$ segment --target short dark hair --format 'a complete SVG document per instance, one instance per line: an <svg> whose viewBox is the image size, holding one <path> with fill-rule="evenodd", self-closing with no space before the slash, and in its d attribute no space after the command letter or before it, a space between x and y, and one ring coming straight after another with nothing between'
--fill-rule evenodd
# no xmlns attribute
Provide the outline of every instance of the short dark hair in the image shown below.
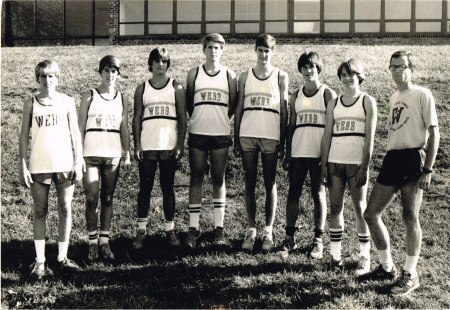
<svg viewBox="0 0 450 310"><path fill-rule="evenodd" d="M152 67L153 61L167 60L167 70L170 66L170 56L166 48L164 47L157 47L150 52L148 60L149 71L152 72Z"/></svg>
<svg viewBox="0 0 450 310"><path fill-rule="evenodd" d="M311 66L315 66L317 69L318 73L320 73L322 69L323 64L321 59L317 53L315 52L305 52L299 57L298 64L298 69L301 73L301 69L302 67Z"/></svg>
<svg viewBox="0 0 450 310"><path fill-rule="evenodd" d="M207 44L210 42L214 42L219 43L222 49L225 43L225 41L222 35L218 33L208 33L204 38L202 43L203 45L203 49L206 49Z"/></svg>
<svg viewBox="0 0 450 310"><path fill-rule="evenodd" d="M356 74L358 78L360 85L365 79L364 66L361 61L358 60L353 58L350 58L349 60L340 64L338 68L337 74L339 79L341 78L342 71L345 69L349 74Z"/></svg>
<svg viewBox="0 0 450 310"><path fill-rule="evenodd" d="M408 51L401 50L395 52L391 55L390 62L391 64L392 59L395 58L399 58L405 56L406 56L408 61L408 65L410 68L414 68L416 66L414 66L412 58L414 58L412 53Z"/></svg>
<svg viewBox="0 0 450 310"><path fill-rule="evenodd" d="M99 63L99 67L98 72L101 74L104 68L107 67L116 68L120 76L120 71L121 61L116 57L112 55L107 55L102 58Z"/></svg>
<svg viewBox="0 0 450 310"><path fill-rule="evenodd" d="M255 43L255 51L259 45L260 46L261 46L272 49L273 50L276 44L276 40L275 39L272 35L264 33L260 35L259 35L256 40Z"/></svg>

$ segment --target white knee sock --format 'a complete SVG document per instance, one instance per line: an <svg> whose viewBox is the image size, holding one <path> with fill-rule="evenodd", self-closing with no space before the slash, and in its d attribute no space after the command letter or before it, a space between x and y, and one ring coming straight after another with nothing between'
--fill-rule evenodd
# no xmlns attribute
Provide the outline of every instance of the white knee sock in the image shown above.
<svg viewBox="0 0 450 310"><path fill-rule="evenodd" d="M214 226L217 227L223 227L224 218L226 201L222 199L213 199L213 203L214 209L213 213L214 215Z"/></svg>
<svg viewBox="0 0 450 310"><path fill-rule="evenodd" d="M45 239L41 240L34 240L36 255L36 261L39 263L43 263L46 261L45 254Z"/></svg>
<svg viewBox="0 0 450 310"><path fill-rule="evenodd" d="M189 204L189 227L193 227L197 229L198 231L199 227L199 220L201 208L201 204Z"/></svg>
<svg viewBox="0 0 450 310"><path fill-rule="evenodd" d="M58 255L57 259L59 263L60 262L67 258L68 247L69 245L69 240L61 242L58 242Z"/></svg>

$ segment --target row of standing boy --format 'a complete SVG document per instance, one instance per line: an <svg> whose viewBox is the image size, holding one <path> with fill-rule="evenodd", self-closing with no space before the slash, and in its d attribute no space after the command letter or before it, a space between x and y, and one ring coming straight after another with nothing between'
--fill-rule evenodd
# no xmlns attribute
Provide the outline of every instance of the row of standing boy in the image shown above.
<svg viewBox="0 0 450 310"><path fill-rule="evenodd" d="M388 146L381 170L367 205L368 169L373 147L378 108L374 98L359 89L365 78L363 63L353 58L339 65L337 72L343 91L340 96L318 79L323 63L316 52L304 52L297 63L305 85L288 97L288 74L272 65L276 39L267 34L260 35L255 42L256 66L242 73L238 79L233 71L220 63L225 42L221 34L211 33L203 39L204 64L188 71L186 88L169 76L170 58L168 51L162 47L156 48L149 54L148 65L152 76L136 88L134 99L133 131L135 158L139 166L140 185L137 204L137 227L133 247L138 250L142 248L145 236L151 196L156 171L159 164L167 243L179 247L180 242L174 229L175 197L173 186L177 161L183 156L186 127L186 112L190 115L189 152L190 175L189 198L189 229L185 244L194 249L200 235L199 218L201 210L202 186L209 154L213 189L214 243L221 246L227 243L223 229L226 203L225 171L229 147L233 145L230 124L234 116L234 154L242 158L245 175L245 203L247 214L247 228L242 245L243 250L252 251L257 237L256 196L257 165L261 153L265 193L265 226L261 233L263 253L271 251L274 246L272 230L277 204L277 190L275 181L277 161L283 159L283 168L289 171L289 190L286 209L286 236L277 249L287 256L296 249L295 233L299 210L299 201L306 176L310 173L315 229L310 254L313 259L323 259L323 237L327 210L325 192L328 186L330 202L330 257L326 263L334 269L342 266L341 245L344 228L343 209L344 191L347 183L354 207L360 252L355 273L357 277L396 279L391 290L393 294L407 294L419 286L416 268L420 250L421 232L418 214L424 189L428 189L439 142L439 133L434 100L431 91L411 83L414 66L410 52L398 51L391 56L389 68L398 90L390 99ZM128 103L115 86L120 76L120 59L109 55L101 59L98 70L102 80L101 85L84 93L81 100L78 123L73 99L56 91L59 73L58 65L50 60L37 64L35 75L41 89L38 94L25 102L19 148L22 183L31 189L34 205L33 223L36 260L31 274L39 280L52 273L45 263L45 238L49 188L53 180L57 189L59 218L58 231L58 268L78 271L79 265L67 258L71 221L71 203L75 182L82 180L86 196L86 220L89 243L88 261L115 260L109 244L114 194L122 156L126 173L130 172L130 135L128 129ZM407 244L406 262L399 277L391 256L388 232L380 216L397 192L401 191ZM378 250L380 265L370 272L370 237ZM28 171L26 153L30 130L32 139ZM288 121L288 103L291 112Z"/></svg>

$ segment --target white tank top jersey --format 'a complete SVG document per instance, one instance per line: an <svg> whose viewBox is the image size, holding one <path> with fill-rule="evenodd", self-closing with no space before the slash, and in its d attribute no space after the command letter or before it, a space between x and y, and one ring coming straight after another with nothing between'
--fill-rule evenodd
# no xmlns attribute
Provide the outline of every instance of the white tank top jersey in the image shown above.
<svg viewBox="0 0 450 310"><path fill-rule="evenodd" d="M148 80L144 84L144 90L142 95L143 109L141 139L141 147L144 151L153 150L171 150L175 148L177 141L177 119L175 95L175 90L173 85L174 81L171 77L164 86L160 88L154 88Z"/></svg>
<svg viewBox="0 0 450 310"><path fill-rule="evenodd" d="M296 125L294 134L292 138L291 157L299 157L316 158L320 157L321 143L325 125L326 106L324 97L327 86L322 84L316 92L311 96L307 96L304 92L304 87L299 89L297 97L295 101Z"/></svg>
<svg viewBox="0 0 450 310"><path fill-rule="evenodd" d="M390 109L389 113L388 128L388 141L387 150L414 148L424 148L428 139L428 128L431 126L438 126L438 120L436 110L434 97L429 90L420 86L414 85L411 88L401 92L397 91L391 96L389 104Z"/></svg>
<svg viewBox="0 0 450 310"><path fill-rule="evenodd" d="M63 94L60 94L52 100L55 102L51 105L43 105L33 96L32 101L31 141L29 170L31 174L44 173L67 172L72 170L74 161L72 142L68 120L68 112L76 113L74 100L68 96Z"/></svg>
<svg viewBox="0 0 450 310"><path fill-rule="evenodd" d="M244 106L242 119L240 129L240 137L250 137L271 139L280 141L280 101L279 76L280 70L276 67L267 78L262 80L257 78L254 73L253 69L249 69L244 88Z"/></svg>
<svg viewBox="0 0 450 310"><path fill-rule="evenodd" d="M197 134L215 136L222 136L230 134L230 121L228 116L229 90L227 68L223 66L220 71L214 75L210 75L206 73L203 66L198 67L194 83L194 110L190 120L190 133Z"/></svg>
<svg viewBox="0 0 450 310"><path fill-rule="evenodd" d="M104 99L95 88L90 91L92 95L92 100L89 107L86 125L86 130L84 142L84 149L83 153L84 157L88 157L92 156L101 157L114 158L121 157L122 149L120 133L120 129L123 111L123 98L121 93L117 92L115 97L110 100Z"/></svg>
<svg viewBox="0 0 450 310"><path fill-rule="evenodd" d="M344 164L362 164L363 149L365 138L365 134L366 112L363 103L366 93L361 93L355 102L349 106L345 106L342 102L342 96L338 96L336 105L333 112L334 116L334 123L333 132L329 154L329 162Z"/></svg>

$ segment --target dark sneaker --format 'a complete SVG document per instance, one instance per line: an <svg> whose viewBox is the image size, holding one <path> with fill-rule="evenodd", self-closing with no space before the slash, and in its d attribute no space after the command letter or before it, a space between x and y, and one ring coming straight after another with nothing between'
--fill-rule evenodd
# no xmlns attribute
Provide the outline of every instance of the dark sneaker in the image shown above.
<svg viewBox="0 0 450 310"><path fill-rule="evenodd" d="M328 262L327 263L328 270L339 270L343 268L344 264L342 259L337 260L335 259L331 256Z"/></svg>
<svg viewBox="0 0 450 310"><path fill-rule="evenodd" d="M45 277L53 274L52 270L45 266L45 263L39 263L35 261L30 267L32 268L32 270L30 276L33 280L41 280Z"/></svg>
<svg viewBox="0 0 450 310"><path fill-rule="evenodd" d="M100 248L99 252L102 259L107 261L111 261L115 260L115 256L111 251L109 243L102 243L104 244L100 244Z"/></svg>
<svg viewBox="0 0 450 310"><path fill-rule="evenodd" d="M386 271L382 266L382 264L379 264L378 267L371 272L361 278L367 278L371 280L395 280L397 277L397 270L394 264L391 271Z"/></svg>
<svg viewBox="0 0 450 310"><path fill-rule="evenodd" d="M133 248L137 250L141 249L143 246L143 241L145 237L146 233L146 231L144 230L138 230L136 236L133 241Z"/></svg>
<svg viewBox="0 0 450 310"><path fill-rule="evenodd" d="M81 269L75 262L71 260L66 257L63 261L59 262L58 263L58 268L60 271L69 272L77 272L81 270Z"/></svg>
<svg viewBox="0 0 450 310"><path fill-rule="evenodd" d="M194 227L190 227L188 233L188 235L186 239L186 246L188 246L190 248L194 248L196 245L197 241L200 236L200 231L198 230Z"/></svg>
<svg viewBox="0 0 450 310"><path fill-rule="evenodd" d="M406 295L408 294L420 286L419 279L418 275L414 278L411 277L412 275L403 269L401 275L394 284L394 285L391 289L391 293L395 295Z"/></svg>
<svg viewBox="0 0 450 310"><path fill-rule="evenodd" d="M282 243L278 247L277 251L284 257L286 257L297 248L297 247L294 236L290 236L286 235L286 236Z"/></svg>
<svg viewBox="0 0 450 310"><path fill-rule="evenodd" d="M170 230L172 231L167 231L165 232L166 238L166 240L169 246L176 247L180 246L180 242L175 233L174 230Z"/></svg>
<svg viewBox="0 0 450 310"><path fill-rule="evenodd" d="M89 244L88 261L92 262L98 259L98 244L96 243L91 243L93 244Z"/></svg>
<svg viewBox="0 0 450 310"><path fill-rule="evenodd" d="M223 227L216 227L213 232L214 238L214 244L219 246L221 245L225 245L227 242L225 238L224 233Z"/></svg>

